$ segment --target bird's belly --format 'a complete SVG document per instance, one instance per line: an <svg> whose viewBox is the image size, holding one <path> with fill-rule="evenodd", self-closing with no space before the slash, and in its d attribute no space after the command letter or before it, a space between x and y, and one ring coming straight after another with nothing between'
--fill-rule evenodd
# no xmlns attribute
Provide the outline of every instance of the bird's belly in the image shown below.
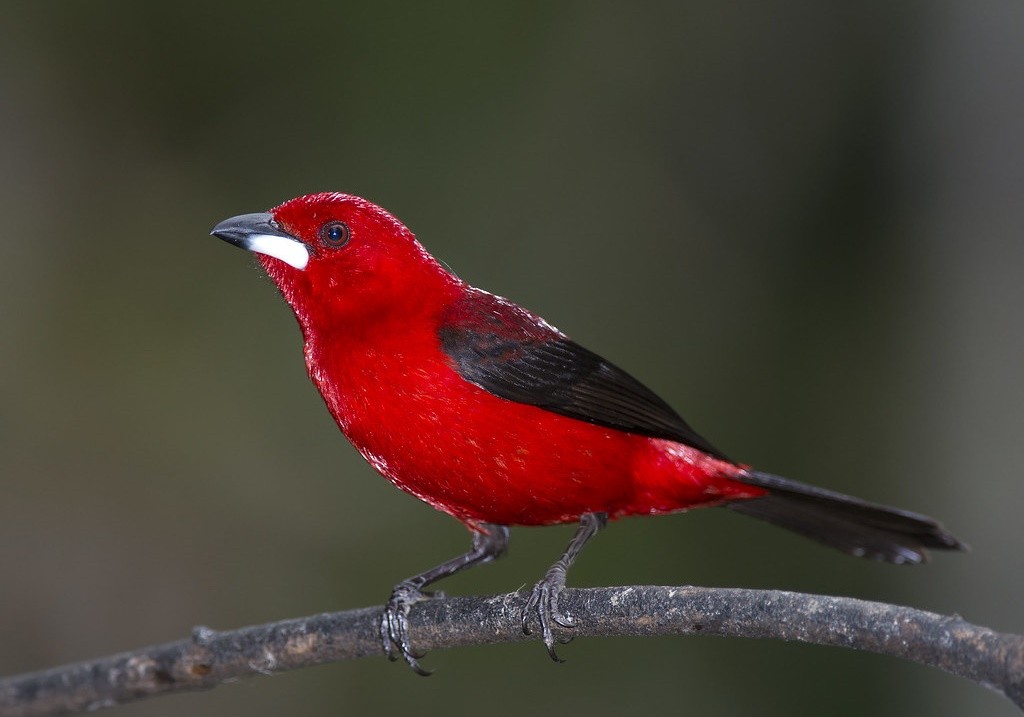
<svg viewBox="0 0 1024 717"><path fill-rule="evenodd" d="M341 428L370 464L399 488L464 521L516 525L550 524L574 521L585 512L617 513L629 502L633 488L632 469L637 445L643 438L568 418L536 407L499 398L444 370L405 378L399 384L357 381L355 390L322 391Z"/></svg>

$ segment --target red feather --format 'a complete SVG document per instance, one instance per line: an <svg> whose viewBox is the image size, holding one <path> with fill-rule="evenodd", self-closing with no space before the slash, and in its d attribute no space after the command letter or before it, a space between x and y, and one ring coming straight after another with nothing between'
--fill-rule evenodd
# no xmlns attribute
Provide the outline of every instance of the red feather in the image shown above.
<svg viewBox="0 0 1024 717"><path fill-rule="evenodd" d="M557 610L568 567L608 517L659 514L718 504L782 526L852 554L900 563L921 562L928 548L960 549L964 546L932 519L752 470L729 460L689 427L671 407L627 373L579 345L535 315L509 301L468 286L425 251L407 228L383 209L358 197L333 193L296 198L267 213L238 216L215 226L213 234L254 252L293 309L303 331L307 369L340 428L371 465L395 485L464 522L475 534L469 552L397 585L382 617L381 636L386 651L422 672L408 639L408 607L424 597L422 587L461 570L501 556L507 548L507 526L581 522L564 555L534 587L522 624L535 609L549 653L555 658L552 625L572 626L571 620Z"/></svg>

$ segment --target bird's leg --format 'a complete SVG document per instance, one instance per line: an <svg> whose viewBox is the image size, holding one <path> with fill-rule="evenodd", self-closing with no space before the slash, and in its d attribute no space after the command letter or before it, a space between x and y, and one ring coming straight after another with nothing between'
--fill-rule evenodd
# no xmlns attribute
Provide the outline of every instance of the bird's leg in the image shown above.
<svg viewBox="0 0 1024 717"><path fill-rule="evenodd" d="M530 634L529 619L535 611L541 627L543 641L551 658L557 662L563 661L556 654L551 622L565 628L575 627L575 619L561 612L558 606L558 597L565 585L568 570L572 565L584 546L607 522L607 513L586 513L581 516L579 525L562 556L549 568L545 575L534 587L523 612L522 629L525 634Z"/></svg>
<svg viewBox="0 0 1024 717"><path fill-rule="evenodd" d="M505 526L490 524L480 524L473 526L472 547L469 551L420 574L409 578L395 586L382 615L380 633L385 653L394 662L400 655L410 667L419 674L425 676L431 673L421 667L412 650L409 634L408 616L411 606L427 598L421 588L468 568L491 561L506 554L509 541L509 529Z"/></svg>

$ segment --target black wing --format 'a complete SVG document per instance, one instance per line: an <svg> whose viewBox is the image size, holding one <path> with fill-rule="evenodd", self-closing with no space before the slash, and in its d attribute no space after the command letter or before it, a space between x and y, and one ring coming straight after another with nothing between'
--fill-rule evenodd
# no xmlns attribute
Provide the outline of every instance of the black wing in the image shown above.
<svg viewBox="0 0 1024 717"><path fill-rule="evenodd" d="M438 333L442 349L463 378L499 397L535 406L572 418L607 427L648 436L672 440L725 460L725 456L699 435L660 397L620 368L569 339L541 319L508 301L480 291L473 291L449 310L443 318Z"/></svg>

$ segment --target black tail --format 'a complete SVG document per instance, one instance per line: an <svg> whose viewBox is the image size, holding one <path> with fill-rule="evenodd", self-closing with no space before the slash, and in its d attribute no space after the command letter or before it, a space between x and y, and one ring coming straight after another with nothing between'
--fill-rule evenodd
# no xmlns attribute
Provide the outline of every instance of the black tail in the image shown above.
<svg viewBox="0 0 1024 717"><path fill-rule="evenodd" d="M896 563L920 563L928 560L927 548L947 550L966 550L967 546L958 540L935 520L923 515L871 503L852 497L765 473L752 471L734 478L741 482L768 489L770 495L726 504L729 509L775 524L855 556Z"/></svg>

